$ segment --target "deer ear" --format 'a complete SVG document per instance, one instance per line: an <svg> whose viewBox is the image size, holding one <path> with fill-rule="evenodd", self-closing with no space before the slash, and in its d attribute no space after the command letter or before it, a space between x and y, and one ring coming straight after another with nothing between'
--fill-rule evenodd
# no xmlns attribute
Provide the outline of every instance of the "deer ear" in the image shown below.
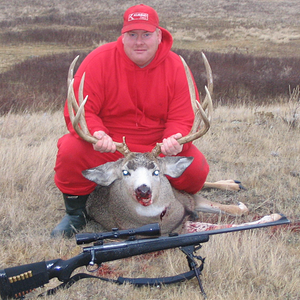
<svg viewBox="0 0 300 300"><path fill-rule="evenodd" d="M83 176L88 179L102 186L107 186L114 182L115 180L119 178L118 172L117 172L120 168L120 160L118 160L118 161L106 163L97 167L82 171Z"/></svg>
<svg viewBox="0 0 300 300"><path fill-rule="evenodd" d="M187 169L185 168L189 167L192 162L194 158L192 157L186 157L178 156L174 157L170 156L167 156L159 159L163 160L165 169L164 170L164 174L174 178L176 178L182 175L182 173Z"/></svg>

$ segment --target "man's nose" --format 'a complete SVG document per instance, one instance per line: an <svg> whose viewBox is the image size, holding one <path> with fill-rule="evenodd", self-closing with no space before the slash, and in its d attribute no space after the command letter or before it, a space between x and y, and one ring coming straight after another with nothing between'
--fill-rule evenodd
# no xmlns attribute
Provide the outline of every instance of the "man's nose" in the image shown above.
<svg viewBox="0 0 300 300"><path fill-rule="evenodd" d="M135 42L140 44L144 42L143 39L142 35L138 35L136 40L137 41Z"/></svg>

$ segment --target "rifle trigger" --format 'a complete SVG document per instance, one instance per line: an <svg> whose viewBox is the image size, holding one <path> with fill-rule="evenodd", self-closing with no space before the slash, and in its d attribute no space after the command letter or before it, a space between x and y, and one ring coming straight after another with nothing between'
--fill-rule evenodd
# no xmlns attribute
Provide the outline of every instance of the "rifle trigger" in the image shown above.
<svg viewBox="0 0 300 300"><path fill-rule="evenodd" d="M100 268L101 264L99 266L96 262L95 264L95 250L93 246L90 252L91 254L91 260L87 266L86 268L88 272L94 272L98 270Z"/></svg>
<svg viewBox="0 0 300 300"><path fill-rule="evenodd" d="M202 246L200 243L197 247L195 244L194 248L194 252L195 252L202 248Z"/></svg>
<svg viewBox="0 0 300 300"><path fill-rule="evenodd" d="M91 273L92 273L98 270L101 266L102 265L95 264L93 265L88 265L86 268L87 271Z"/></svg>

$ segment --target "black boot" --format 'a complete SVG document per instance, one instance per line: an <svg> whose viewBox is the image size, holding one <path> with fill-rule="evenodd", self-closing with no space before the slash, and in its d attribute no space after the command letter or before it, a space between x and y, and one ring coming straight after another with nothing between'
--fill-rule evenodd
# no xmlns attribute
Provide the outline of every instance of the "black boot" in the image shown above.
<svg viewBox="0 0 300 300"><path fill-rule="evenodd" d="M70 238L71 237L85 226L87 222L87 214L85 206L89 195L77 196L70 195L66 194L63 194L66 210L66 214L60 223L55 227L51 233L52 237L58 236L62 236Z"/></svg>

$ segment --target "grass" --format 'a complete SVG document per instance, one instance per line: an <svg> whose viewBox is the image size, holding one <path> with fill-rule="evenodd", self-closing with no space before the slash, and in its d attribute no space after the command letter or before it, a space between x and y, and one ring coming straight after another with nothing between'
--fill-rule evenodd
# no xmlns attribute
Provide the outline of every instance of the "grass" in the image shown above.
<svg viewBox="0 0 300 300"><path fill-rule="evenodd" d="M82 249L72 240L50 239L50 232L64 214L62 198L53 181L56 146L57 139L66 132L61 111L18 115L10 114L0 117L2 146L1 151L2 162L0 178L1 192L0 225L2 229L0 235L1 268L44 260L59 258L67 259L79 253ZM259 216L276 212L284 213L294 222L300 219L299 198L300 143L298 137L300 128L291 128L284 122L282 117L290 113L290 108L284 105L251 108L243 107L232 108L221 106L215 109L211 131L196 144L206 156L211 166L209 181L232 178L241 180L247 190L242 192L204 191L203 194L210 199L226 203L244 202L250 209L250 215L239 218L225 217L219 218L219 222L240 222L252 220ZM284 230L273 233L269 228L243 233L238 233L215 237L205 244L199 254L207 258L202 278L204 286L210 299L299 299L299 234ZM149 288L134 288L128 285L118 286L93 280L83 280L66 291L62 291L52 298L59 299L146 299L174 299L189 298L202 299L195 280L183 284L164 287L158 290ZM156 276L169 275L188 270L184 256L178 250L165 252L154 258L150 256L128 259L105 264L115 276ZM100 227L91 222L86 231L99 231ZM47 288L56 286L59 282L53 279ZM43 290L39 289L28 298L34 298ZM204 221L212 217L204 214L199 217Z"/></svg>
<svg viewBox="0 0 300 300"><path fill-rule="evenodd" d="M237 218L217 216L217 222L244 222L275 212L282 212L293 221L294 232L287 228L274 230L266 229L218 236L214 236L199 252L206 260L202 280L209 299L300 299L300 241L299 236L300 204L300 188L299 93L290 99L289 94L298 84L298 70L300 21L297 14L300 4L297 0L277 1L244 0L230 3L224 0L210 1L167 1L151 0L144 3L156 7L162 20L161 25L169 29L175 37L174 45L185 57L195 61L194 74L199 69L196 50L204 50L209 53L215 79L215 91L220 91L221 95L214 98L215 109L211 130L196 144L210 162L209 181L231 178L241 180L247 190L239 192L221 191L203 191L204 195L210 199L224 203L244 202L251 210L248 216ZM1 198L0 215L0 268L59 258L68 259L81 252L81 247L75 245L75 240L50 239L50 232L65 214L62 198L53 181L57 139L66 132L61 107L66 94L66 76L65 71L75 54L89 52L101 42L113 40L118 36L122 20L121 15L127 7L136 3L132 1L103 0L71 1L0 0L0 52L1 92L6 95L8 108L0 117L1 162L0 175ZM68 290L61 291L55 296L44 299L148 299L202 299L196 280L160 288L134 288L129 285L119 286L88 278L77 283ZM262 95L260 102L250 101L249 91L238 88L232 92L231 101L224 103L224 87L218 79L223 65L227 62L225 78L239 74L235 68L227 72L237 58L248 60L248 65L270 63L263 70L270 75L273 70L275 74L270 81L270 87L278 86L279 74L287 79L284 89L287 95L278 97L269 92ZM104 264L113 276L159 276L175 274L187 270L185 257L177 249L154 256L148 255ZM31 110L22 103L28 91L28 98L36 109ZM85 230L89 231L99 231L97 224L91 222ZM195 75L200 91L204 83L200 73ZM34 300L43 289L39 289L25 297ZM80 42L88 32L92 40L88 45ZM58 285L58 280L51 280L46 289ZM14 105L21 108L18 114L12 113ZM204 221L213 217L207 214L199 216ZM288 61L279 73L278 65ZM244 65L240 71L249 71ZM77 39L72 40L72 32Z"/></svg>

